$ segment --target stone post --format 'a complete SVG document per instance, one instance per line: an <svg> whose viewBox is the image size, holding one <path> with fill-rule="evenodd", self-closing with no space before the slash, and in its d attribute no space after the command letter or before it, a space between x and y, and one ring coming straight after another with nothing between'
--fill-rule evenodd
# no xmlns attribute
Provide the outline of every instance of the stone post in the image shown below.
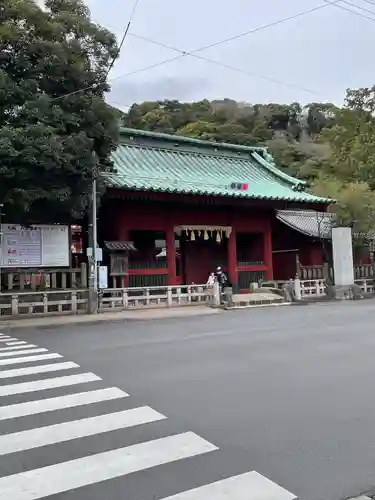
<svg viewBox="0 0 375 500"><path fill-rule="evenodd" d="M301 281L299 277L296 277L294 281L294 297L296 301L300 301L302 299L301 288Z"/></svg>
<svg viewBox="0 0 375 500"><path fill-rule="evenodd" d="M215 281L213 287L213 306L215 307L219 307L221 303L220 290L220 286L218 281Z"/></svg>

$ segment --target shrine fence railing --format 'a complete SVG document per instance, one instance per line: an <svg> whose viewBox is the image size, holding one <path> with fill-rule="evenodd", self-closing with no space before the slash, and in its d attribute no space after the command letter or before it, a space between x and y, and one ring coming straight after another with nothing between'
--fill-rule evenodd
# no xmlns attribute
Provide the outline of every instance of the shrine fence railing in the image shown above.
<svg viewBox="0 0 375 500"><path fill-rule="evenodd" d="M325 279L318 279L302 280L301 278L301 295L302 299L317 297L322 298L326 296L326 283ZM362 293L365 294L375 293L375 279L369 279L363 278L361 279L356 279L355 282L361 289ZM262 286L275 288L282 289L290 281L268 281L262 283Z"/></svg>
<svg viewBox="0 0 375 500"><path fill-rule="evenodd" d="M101 292L99 299L99 311L108 311L134 309L152 307L167 307L191 305L208 304L213 300L214 289L203 283L202 285L171 286L119 288L106 289Z"/></svg>
<svg viewBox="0 0 375 500"><path fill-rule="evenodd" d="M76 289L76 290L88 288L88 284L87 263L82 263L79 267L73 268L55 269L57 268L47 269L42 268L36 269L1 269L0 277L1 291L5 293L11 292L47 291Z"/></svg>
<svg viewBox="0 0 375 500"><path fill-rule="evenodd" d="M308 280L325 279L325 273L324 266L301 266L301 280ZM363 265L354 265L354 274L356 279L370 279L374 278L374 266L371 264L367 264ZM330 277L332 277L333 273L330 269Z"/></svg>

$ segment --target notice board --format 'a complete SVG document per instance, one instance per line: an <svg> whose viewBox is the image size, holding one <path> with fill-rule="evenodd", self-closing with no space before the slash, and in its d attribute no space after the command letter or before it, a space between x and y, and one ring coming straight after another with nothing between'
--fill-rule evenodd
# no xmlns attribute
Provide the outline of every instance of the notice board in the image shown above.
<svg viewBox="0 0 375 500"><path fill-rule="evenodd" d="M70 266L70 231L69 226L57 225L42 225L24 226L12 224L1 224L1 267L8 268L16 268L55 267L66 267Z"/></svg>

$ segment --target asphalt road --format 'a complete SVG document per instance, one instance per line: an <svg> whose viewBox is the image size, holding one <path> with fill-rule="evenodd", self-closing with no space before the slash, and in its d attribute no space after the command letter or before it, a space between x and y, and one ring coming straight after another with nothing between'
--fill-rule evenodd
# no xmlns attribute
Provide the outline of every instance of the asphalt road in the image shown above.
<svg viewBox="0 0 375 500"><path fill-rule="evenodd" d="M93 373L103 380L89 382L91 390L114 387L123 389L130 397L0 421L0 500L6 499L2 495L3 479L9 475L131 446L173 435L196 436L196 456L170 462L106 481L57 494L54 500L157 500L216 481L253 470L304 500L338 500L375 488L375 326L375 303L370 301L293 307L255 309L210 316L139 322L114 323L12 331L11 336L64 357L42 363L74 362L80 365L79 372L66 370L59 373L0 379L0 395L3 386L81 373ZM96 434L74 440L74 428L68 441L41 447L34 444L47 435L13 439L3 445L1 436L44 426L146 406L151 410L150 423L125 429L114 426L109 434ZM61 396L62 389L56 387L43 392L6 395L0 398L0 419L3 406ZM40 366L40 361L0 366L0 371ZM36 485L34 496L19 493L6 497L15 500L42 498ZM63 395L70 395L87 390L77 386L64 387ZM2 445L14 452L15 442L20 451L4 454ZM72 471L67 469L66 475L74 486ZM44 350L27 356L45 356ZM34 484L35 476L24 477ZM86 470L82 462L83 485ZM109 457L103 455L103 467ZM169 446L163 444L163 453Z"/></svg>

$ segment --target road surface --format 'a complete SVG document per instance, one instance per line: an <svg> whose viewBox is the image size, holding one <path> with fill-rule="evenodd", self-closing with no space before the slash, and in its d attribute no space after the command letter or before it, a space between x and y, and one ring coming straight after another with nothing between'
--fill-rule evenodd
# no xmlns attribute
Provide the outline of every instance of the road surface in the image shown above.
<svg viewBox="0 0 375 500"><path fill-rule="evenodd" d="M363 301L298 307L253 309L210 316L50 328L4 331L0 337L0 500L33 500L50 496L57 500L175 500L291 500L296 497L306 500L337 500L375 488L375 302Z"/></svg>

